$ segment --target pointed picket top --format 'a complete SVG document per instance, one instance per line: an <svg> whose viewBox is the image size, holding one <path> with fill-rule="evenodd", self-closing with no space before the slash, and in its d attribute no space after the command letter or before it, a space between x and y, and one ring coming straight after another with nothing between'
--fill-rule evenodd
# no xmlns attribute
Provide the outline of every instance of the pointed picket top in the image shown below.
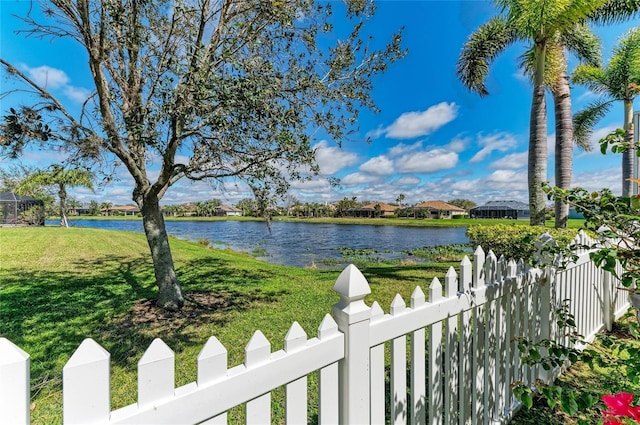
<svg viewBox="0 0 640 425"><path fill-rule="evenodd" d="M7 339L0 337L0 411L2 416L0 422L10 424L14 423L23 424L28 424L30 419L30 362L29 355L17 346Z"/></svg>
<svg viewBox="0 0 640 425"><path fill-rule="evenodd" d="M65 368L76 367L102 360L110 360L110 353L91 338L88 338L83 340L83 341L65 365Z"/></svg>
<svg viewBox="0 0 640 425"><path fill-rule="evenodd" d="M525 264L523 259L521 257L517 262L517 274L523 274L526 272L525 268Z"/></svg>
<svg viewBox="0 0 640 425"><path fill-rule="evenodd" d="M294 321L290 328L285 337L285 341L284 350L287 352L292 352L305 346L307 341L307 334L298 322Z"/></svg>
<svg viewBox="0 0 640 425"><path fill-rule="evenodd" d="M406 304L402 297L398 294L396 294L390 306L390 314L392 315L396 315L401 313L405 311L406 309Z"/></svg>
<svg viewBox="0 0 640 425"><path fill-rule="evenodd" d="M438 278L434 277L429 287L429 302L433 303L441 299L442 297L442 286Z"/></svg>
<svg viewBox="0 0 640 425"><path fill-rule="evenodd" d="M254 334L245 348L245 366L250 367L255 366L262 363L270 358L271 351L271 346L268 340L260 330L256 330Z"/></svg>
<svg viewBox="0 0 640 425"><path fill-rule="evenodd" d="M217 357L223 355L227 356L227 349L215 336L211 336L205 345L200 352L197 357L198 360L204 360L213 357Z"/></svg>
<svg viewBox="0 0 640 425"><path fill-rule="evenodd" d="M470 290L472 279L473 270L473 266L468 256L465 255L460 264L460 271L458 279L459 286L458 287L459 292L466 293Z"/></svg>
<svg viewBox="0 0 640 425"><path fill-rule="evenodd" d="M425 294L421 288L420 286L416 286L411 296L411 299L410 304L413 309L417 308L420 306L425 304L426 298Z"/></svg>
<svg viewBox="0 0 640 425"><path fill-rule="evenodd" d="M155 338L145 352L139 362L139 366L145 364L149 364L174 358L174 354L173 350L169 347L159 338Z"/></svg>
<svg viewBox="0 0 640 425"><path fill-rule="evenodd" d="M0 366L16 363L26 362L30 357L28 354L16 345L6 338L0 336Z"/></svg>
<svg viewBox="0 0 640 425"><path fill-rule="evenodd" d="M494 284L497 279L497 258L495 253L490 249L486 256L485 261L485 284L487 285Z"/></svg>
<svg viewBox="0 0 640 425"><path fill-rule="evenodd" d="M318 329L317 336L320 340L321 339L332 336L338 333L338 326L334 319L330 314L326 314Z"/></svg>
<svg viewBox="0 0 640 425"><path fill-rule="evenodd" d="M507 267L507 272L506 277L511 278L515 277L517 275L518 267L517 263L512 259L511 258L508 262Z"/></svg>
<svg viewBox="0 0 640 425"><path fill-rule="evenodd" d="M501 255L498 259L497 268L497 275L496 277L498 281L502 281L506 276L506 267L507 261L504 256L505 255Z"/></svg>
<svg viewBox="0 0 640 425"><path fill-rule="evenodd" d="M227 350L219 340L215 336L211 336L200 352L197 357L197 384L202 385L226 375L228 363L228 354Z"/></svg>
<svg viewBox="0 0 640 425"><path fill-rule="evenodd" d="M371 321L373 322L382 319L384 316L384 312L382 308L378 302L374 301L371 307Z"/></svg>
<svg viewBox="0 0 640 425"><path fill-rule="evenodd" d="M335 283L333 290L341 295L341 300L352 301L364 299L365 296L371 293L370 287L365 277L355 265L351 264L341 272Z"/></svg>
<svg viewBox="0 0 640 425"><path fill-rule="evenodd" d="M454 268L450 267L447 272L445 276L445 297L452 297L456 296L458 288L458 283L457 274Z"/></svg>
<svg viewBox="0 0 640 425"><path fill-rule="evenodd" d="M472 286L475 288L478 288L484 284L485 278L485 254L481 246L478 246L474 253Z"/></svg>

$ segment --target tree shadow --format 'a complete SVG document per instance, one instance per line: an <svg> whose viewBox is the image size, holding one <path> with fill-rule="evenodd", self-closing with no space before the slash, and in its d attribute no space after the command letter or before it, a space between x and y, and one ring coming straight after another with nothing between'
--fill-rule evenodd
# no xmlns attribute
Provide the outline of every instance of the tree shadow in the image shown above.
<svg viewBox="0 0 640 425"><path fill-rule="evenodd" d="M229 313L243 311L261 304L276 302L289 291L261 288L270 276L269 271L238 268L233 262L212 258L177 262L177 272L186 296L185 308L178 312L169 312L156 307L157 292L151 263L147 258L107 255L88 262L70 264L69 271L25 270L17 267L3 270L0 286L0 336L6 337L31 355L32 388L38 388L46 382L59 381L62 367L85 338L93 338L111 353L112 365L132 367L155 337L161 337L171 348L184 347L188 345L202 345L206 341L198 331L198 327L224 325L230 320Z"/></svg>

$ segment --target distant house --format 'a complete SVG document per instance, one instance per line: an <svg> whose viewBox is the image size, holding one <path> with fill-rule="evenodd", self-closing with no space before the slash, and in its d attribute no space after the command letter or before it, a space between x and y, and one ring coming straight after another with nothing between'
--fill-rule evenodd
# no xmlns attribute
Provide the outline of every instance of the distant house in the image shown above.
<svg viewBox="0 0 640 425"><path fill-rule="evenodd" d="M426 217L436 219L450 219L455 216L462 215L466 215L466 211L462 208L442 201L436 200L421 203L415 206L413 210L421 210L427 212ZM423 213L421 216L425 216Z"/></svg>
<svg viewBox="0 0 640 425"><path fill-rule="evenodd" d="M242 216L244 212L240 209L233 207L225 205L221 205L215 208L215 212L216 216Z"/></svg>
<svg viewBox="0 0 640 425"><path fill-rule="evenodd" d="M522 219L530 219L530 212L529 207L527 204L517 201L489 201L487 204L473 208L469 212L471 218L499 218Z"/></svg>
<svg viewBox="0 0 640 425"><path fill-rule="evenodd" d="M123 205L121 206L110 206L112 207L102 209L101 212L102 215L110 216L115 215L134 216L140 213L140 209L136 206L130 205Z"/></svg>
<svg viewBox="0 0 640 425"><path fill-rule="evenodd" d="M394 216L396 211L399 207L384 203L380 202L381 203L373 203L365 205L361 207L355 208L351 208L347 210L347 216L358 217L375 218L389 216Z"/></svg>

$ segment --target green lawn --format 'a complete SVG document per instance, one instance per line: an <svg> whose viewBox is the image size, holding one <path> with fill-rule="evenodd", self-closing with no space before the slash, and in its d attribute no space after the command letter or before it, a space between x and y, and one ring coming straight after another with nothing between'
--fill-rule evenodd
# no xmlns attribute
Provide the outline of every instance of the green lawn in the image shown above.
<svg viewBox="0 0 640 425"><path fill-rule="evenodd" d="M340 270L314 270L272 265L232 251L211 249L195 243L170 239L179 278L187 295L200 301L205 293L211 295L203 305L188 304L183 312L175 314L149 310L147 300L156 296L154 280L146 242L142 234L83 228L0 228L0 336L6 337L31 355L34 396L33 424L59 423L61 419L60 400L61 368L84 338L91 337L111 353L112 367L113 409L135 402L137 361L154 338L161 337L176 353L177 386L195 381L196 356L208 338L214 335L228 348L231 366L242 362L246 343L258 327L272 343L272 350L282 349L285 333L296 319L310 336L315 336L319 324L339 298L331 289ZM416 284L425 290L434 276L444 277L448 264L397 267L384 265L363 270L370 281L373 293L367 301L378 300L386 311L396 291L408 300Z"/></svg>
<svg viewBox="0 0 640 425"><path fill-rule="evenodd" d="M153 339L160 336L176 353L176 386L195 381L197 355L208 338L214 334L228 348L230 366L243 362L244 346L258 327L272 343L272 350L282 349L285 334L293 321L297 319L309 336L315 336L317 327L339 298L331 289L341 270L304 269L274 265L258 261L248 255L225 250L210 249L196 243L170 239L178 274L185 293L199 303L190 303L179 313L166 313L153 308L150 301L156 294L147 244L142 234L83 228L0 228L0 335L9 339L31 355L32 397L32 424L61 423L61 369L84 338L91 337L112 354L112 409L135 403L137 362ZM448 268L456 262L397 265L371 264L362 269L373 290L366 303L378 300L386 312L395 294L400 293L407 302L417 284L426 292L433 277L443 278ZM556 423L546 420L557 413L538 409L537 423ZM231 415L232 423L243 415L239 409ZM274 395L276 406L283 396L280 392ZM595 390L609 391L606 382ZM312 375L309 385L317 385Z"/></svg>

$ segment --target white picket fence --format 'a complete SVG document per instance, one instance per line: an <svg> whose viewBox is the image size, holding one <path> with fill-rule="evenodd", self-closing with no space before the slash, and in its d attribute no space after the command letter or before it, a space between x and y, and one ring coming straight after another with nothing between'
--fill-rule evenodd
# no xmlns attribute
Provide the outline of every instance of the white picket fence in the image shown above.
<svg viewBox="0 0 640 425"><path fill-rule="evenodd" d="M307 375L319 370L318 424L491 424L506 423L519 407L509 388L514 381L531 383L536 379L550 380L551 372L522 364L513 337L563 339L562 331L553 328L554 306L569 298L581 333L591 339L629 308L625 295L616 289L612 278L591 263L586 252L580 253L579 260L564 270L528 268L521 262L507 261L477 248L471 261L465 256L457 273L452 267L442 281L434 278L428 289L428 298L418 286L411 296L409 307L398 294L386 315L376 301L368 307L363 298L371 292L367 280L353 264L339 275L334 287L341 299L318 327L317 337L309 338L296 322L287 333L283 350L271 352L270 342L257 330L245 348L245 363L228 369L226 348L212 336L199 354L196 381L176 389L174 382L174 352L159 339L154 340L138 363L138 403L111 412L110 403L110 354L94 341L85 339L63 369L64 424L227 424L227 410L245 403L246 424L271 424L271 390L285 386L286 424L308 424ZM6 339L0 337L0 423L26 424L30 423L29 355Z"/></svg>

